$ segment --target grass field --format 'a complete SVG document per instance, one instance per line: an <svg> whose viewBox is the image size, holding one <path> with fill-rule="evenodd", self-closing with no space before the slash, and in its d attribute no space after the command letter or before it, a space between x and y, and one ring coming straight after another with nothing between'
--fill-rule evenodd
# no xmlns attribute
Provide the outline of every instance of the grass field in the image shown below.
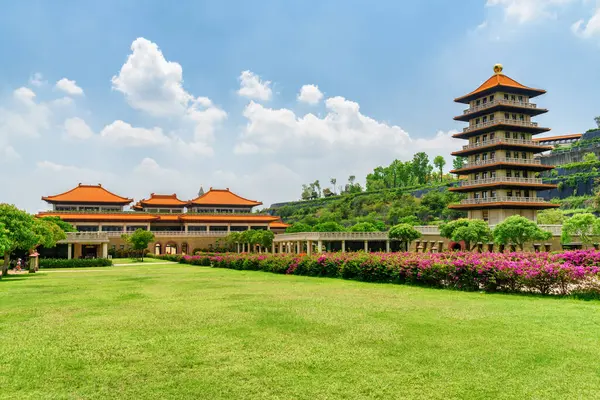
<svg viewBox="0 0 600 400"><path fill-rule="evenodd" d="M565 299L471 293L325 279L215 269L171 264L92 269L43 271L34 275L15 276L0 281L0 398L15 399L73 398L200 399L454 399L587 399L600 398L600 302Z"/></svg>
<svg viewBox="0 0 600 400"><path fill-rule="evenodd" d="M131 258L112 258L113 264L127 264L138 263L142 262L137 259ZM161 260L152 258L150 257L144 257L143 262L144 263L154 263L161 262Z"/></svg>

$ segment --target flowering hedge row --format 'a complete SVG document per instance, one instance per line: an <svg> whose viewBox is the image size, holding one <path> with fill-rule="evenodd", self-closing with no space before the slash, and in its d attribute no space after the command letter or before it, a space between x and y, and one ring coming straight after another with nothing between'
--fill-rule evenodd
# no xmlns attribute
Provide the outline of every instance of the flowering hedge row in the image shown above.
<svg viewBox="0 0 600 400"><path fill-rule="evenodd" d="M217 255L211 254L180 257L179 262L187 264L244 270L260 270L273 273L340 278L371 282L410 284L471 291L482 290L489 292L525 292L545 294L565 294L590 289L590 285L594 286L600 271L600 252L591 250L556 253L530 253L526 252L504 253L474 253L470 252L422 253L325 253L320 255L268 254L241 254L229 253Z"/></svg>

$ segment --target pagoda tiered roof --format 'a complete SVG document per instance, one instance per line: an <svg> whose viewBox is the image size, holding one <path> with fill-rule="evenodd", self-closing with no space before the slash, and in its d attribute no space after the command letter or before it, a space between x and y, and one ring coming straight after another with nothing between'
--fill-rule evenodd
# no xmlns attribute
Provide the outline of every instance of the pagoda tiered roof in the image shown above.
<svg viewBox="0 0 600 400"><path fill-rule="evenodd" d="M148 199L143 199L137 202L132 208L140 210L144 207L159 207L182 208L188 205L188 202L178 199L176 194L165 195L152 193Z"/></svg>
<svg viewBox="0 0 600 400"><path fill-rule="evenodd" d="M243 206L252 207L264 204L264 203L244 198L230 191L229 188L225 189L216 189L210 188L210 190L204 194L190 201L188 205L193 206Z"/></svg>
<svg viewBox="0 0 600 400"><path fill-rule="evenodd" d="M95 185L85 185L79 182L78 186L66 192L52 196L42 197L42 200L51 203L78 204L100 204L125 205L132 203L133 199L123 197L115 194L103 188L101 184Z"/></svg>
<svg viewBox="0 0 600 400"><path fill-rule="evenodd" d="M280 217L266 214L254 214L250 213L238 214L231 214L227 213L219 214L190 214L186 213L176 214L168 214L137 212L117 212L113 213L101 212L96 213L90 212L63 212L50 211L37 213L37 217L59 217L63 220L69 222L99 222L103 221L112 222L169 222L222 223L228 222L235 223L282 223Z"/></svg>
<svg viewBox="0 0 600 400"><path fill-rule="evenodd" d="M476 89L468 94L455 99L454 101L457 102L467 104L472 100L490 93L499 91L506 88L511 93L520 93L528 96L532 98L546 93L546 91L541 89L530 88L503 74L501 70L487 80Z"/></svg>

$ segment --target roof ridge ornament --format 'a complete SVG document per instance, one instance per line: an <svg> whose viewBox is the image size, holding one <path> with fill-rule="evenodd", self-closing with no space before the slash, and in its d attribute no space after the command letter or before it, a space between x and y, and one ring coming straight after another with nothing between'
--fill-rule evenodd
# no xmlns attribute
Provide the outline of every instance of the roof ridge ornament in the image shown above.
<svg viewBox="0 0 600 400"><path fill-rule="evenodd" d="M493 68L495 74L499 75L503 74L503 65L498 63L499 64L495 64Z"/></svg>

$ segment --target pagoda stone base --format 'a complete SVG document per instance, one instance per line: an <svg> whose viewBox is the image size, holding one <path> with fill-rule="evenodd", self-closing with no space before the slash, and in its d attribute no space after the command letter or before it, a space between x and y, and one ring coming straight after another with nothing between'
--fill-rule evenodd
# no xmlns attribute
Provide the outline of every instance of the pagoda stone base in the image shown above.
<svg viewBox="0 0 600 400"><path fill-rule="evenodd" d="M468 219L484 219L486 212L487 214L487 222L491 225L497 225L503 221L507 218L514 215L519 215L527 218L534 221L537 221L537 211L530 209L507 209L501 208L503 209L475 210L468 210Z"/></svg>

